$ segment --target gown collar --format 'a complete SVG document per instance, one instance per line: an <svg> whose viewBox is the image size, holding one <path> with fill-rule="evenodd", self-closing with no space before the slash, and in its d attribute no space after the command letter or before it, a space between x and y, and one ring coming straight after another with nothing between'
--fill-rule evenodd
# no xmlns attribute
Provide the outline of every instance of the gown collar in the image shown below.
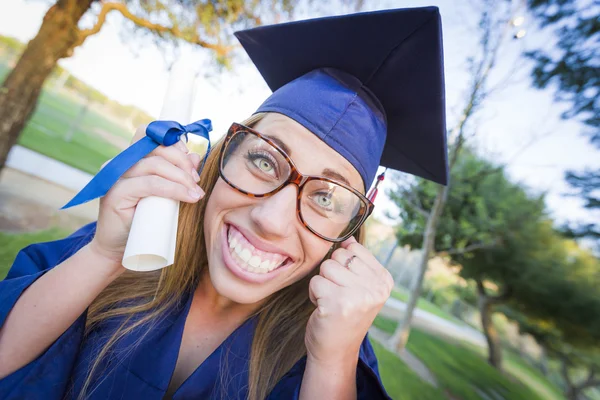
<svg viewBox="0 0 600 400"><path fill-rule="evenodd" d="M133 373L148 384L166 392L176 365L183 334L186 319L190 309L193 295L189 295L180 304L176 306L164 317L154 322L149 331L145 328L128 338L135 342L139 343L134 349L125 366ZM174 394L173 399L194 397L201 398L210 397L213 391L219 388L226 390L230 388L247 388L248 376L248 366L252 341L256 324L256 317L251 317L243 323L216 348L204 361L182 384ZM222 386L223 378L227 384Z"/></svg>

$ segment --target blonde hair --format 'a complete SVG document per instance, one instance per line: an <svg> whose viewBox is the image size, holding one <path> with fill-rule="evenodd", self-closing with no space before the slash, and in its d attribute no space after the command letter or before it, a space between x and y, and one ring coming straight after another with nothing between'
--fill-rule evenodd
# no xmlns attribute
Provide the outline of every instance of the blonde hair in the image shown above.
<svg viewBox="0 0 600 400"><path fill-rule="evenodd" d="M219 141L209 155L199 183L206 193L205 200L194 204L182 203L180 211L175 262L173 266L157 271L143 274L127 271L102 291L89 308L86 324L86 335L105 320L116 317L123 318L122 322L99 351L89 370L79 397L84 398L92 383L94 377L100 375L99 366L117 342L137 328L145 328L142 338L150 331L151 326L167 314L170 308L177 305L185 298L184 293L193 293L208 263L202 221L208 199L219 177L219 155L223 142ZM319 271L317 267L312 273L295 283L273 294L253 315L258 318L250 354L248 400L260 400L265 398L277 383L306 352L304 337L307 322L314 309L308 295L309 280ZM266 114L256 114L242 123L247 126L255 125ZM361 242L362 227L355 236ZM329 257L336 246L324 258Z"/></svg>

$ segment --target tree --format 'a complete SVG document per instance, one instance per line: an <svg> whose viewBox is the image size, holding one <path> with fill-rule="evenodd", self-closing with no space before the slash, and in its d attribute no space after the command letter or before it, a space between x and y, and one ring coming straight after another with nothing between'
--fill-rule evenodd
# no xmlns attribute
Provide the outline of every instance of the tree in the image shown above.
<svg viewBox="0 0 600 400"><path fill-rule="evenodd" d="M128 23L127 28L138 34L148 33L160 41L175 41L182 40L210 51L220 65L228 65L231 53L235 46L230 43L231 30L261 24L264 18L273 19L291 12L295 4L295 0L267 0L263 1L223 0L193 2L185 0L120 0L96 2L92 0L57 0L46 13L38 33L28 44L13 69L5 79L0 89L0 171L4 166L10 148L15 144L22 129L34 110L44 82L56 66L59 59L70 57L86 39L100 31L109 13L119 13ZM94 23L88 28L83 28L84 21L93 19Z"/></svg>
<svg viewBox="0 0 600 400"><path fill-rule="evenodd" d="M479 25L482 32L478 53L470 60L472 80L469 86L464 106L455 127L447 134L453 141L449 151L449 166L451 170L458 159L470 130L469 124L491 92L497 88L490 88L488 84L489 75L495 65L499 52L509 33L513 16L516 12L508 2L500 6L495 2L489 0L484 2L484 8ZM437 186L432 189L435 194L434 200L425 208L419 207L419 211L426 220L425 228L422 232L422 253L415 282L410 294L404 317L391 337L389 346L397 351L402 351L408 340L413 314L420 296L425 275L430 258L435 255L436 239L436 231L450 191L453 184L451 179L447 186Z"/></svg>
<svg viewBox="0 0 600 400"><path fill-rule="evenodd" d="M502 168L477 156L471 149L466 147L451 172L452 187L449 193L436 232L434 254L445 257L460 268L460 275L475 282L477 290L477 303L481 316L481 323L488 343L490 364L497 367L501 366L501 351L498 335L492 322L492 315L498 305L519 294L514 292L531 290L522 281L528 282L527 275L551 258L552 251L544 252L549 236L556 237L550 225L544 222L544 202L541 196L531 197L524 188L509 181ZM426 228L426 219L421 210L431 205L435 200L435 188L433 183L420 179L411 185L398 187L390 193L390 197L398 206L401 223L396 230L397 239L401 244L419 248L423 244L423 232Z"/></svg>
<svg viewBox="0 0 600 400"><path fill-rule="evenodd" d="M589 135L591 143L600 148L600 69L598 63L600 56L600 3L593 0L570 1L566 0L527 0L528 7L542 27L552 31L557 39L556 44L551 50L539 49L527 53L528 57L534 61L532 76L534 85L540 88L553 87L556 100L570 104L570 109L563 114L563 118L577 118L584 124ZM585 207L594 213L600 211L600 170L587 170L582 172L569 171L566 175L567 181L585 201ZM572 224L565 227L565 232L572 237L585 237L595 241L597 251L600 252L600 223L588 223Z"/></svg>
<svg viewBox="0 0 600 400"><path fill-rule="evenodd" d="M525 310L529 315L517 310L519 305L509 304L501 310L506 316L517 323L521 333L531 335L543 349L544 353L558 360L561 365L560 372L564 382L564 392L568 400L579 400L587 389L600 386L600 351L597 346L600 335L600 325L597 321L600 315L600 267L592 255L580 250L574 242L563 241L570 256L562 267L561 272L552 285L556 291L539 299L536 310ZM566 293L570 297L561 297Z"/></svg>

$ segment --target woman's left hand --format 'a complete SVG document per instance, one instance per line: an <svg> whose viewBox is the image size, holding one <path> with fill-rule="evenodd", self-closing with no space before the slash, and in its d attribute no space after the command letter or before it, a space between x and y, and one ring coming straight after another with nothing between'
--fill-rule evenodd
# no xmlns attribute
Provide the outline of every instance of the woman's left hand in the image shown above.
<svg viewBox="0 0 600 400"><path fill-rule="evenodd" d="M308 360L324 366L332 366L350 363L356 363L361 344L374 319L390 295L394 283L390 273L378 261L372 253L351 237L342 243L342 247L334 251L331 258L321 263L320 274L311 279L309 289L310 298L317 308L310 317L305 338Z"/></svg>

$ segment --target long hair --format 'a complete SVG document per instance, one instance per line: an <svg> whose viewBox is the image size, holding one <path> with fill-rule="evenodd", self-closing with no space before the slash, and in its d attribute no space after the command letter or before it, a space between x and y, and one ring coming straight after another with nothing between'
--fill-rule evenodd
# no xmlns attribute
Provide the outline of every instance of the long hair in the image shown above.
<svg viewBox="0 0 600 400"><path fill-rule="evenodd" d="M106 319L118 317L122 320L119 327L112 333L95 358L90 367L79 397L83 400L88 390L93 390L92 383L95 377L101 375L99 369L102 360L108 356L116 343L135 329L144 329L147 334L155 322L168 313L169 309L183 300L183 294L193 292L207 266L208 261L202 222L207 202L219 177L219 154L224 141L220 141L214 147L201 174L199 185L205 190L206 196L196 204L181 203L175 261L173 266L158 271L141 273L126 271L101 292L88 309L86 324L86 335ZM307 321L315 308L308 296L309 281L320 270L316 268L309 275L297 282L271 295L253 315L258 318L252 345L249 365L248 400L263 400L288 370L306 354L304 339ZM255 125L266 114L256 114L242 123L247 126ZM362 228L355 237L361 242ZM329 257L336 246L324 258Z"/></svg>

